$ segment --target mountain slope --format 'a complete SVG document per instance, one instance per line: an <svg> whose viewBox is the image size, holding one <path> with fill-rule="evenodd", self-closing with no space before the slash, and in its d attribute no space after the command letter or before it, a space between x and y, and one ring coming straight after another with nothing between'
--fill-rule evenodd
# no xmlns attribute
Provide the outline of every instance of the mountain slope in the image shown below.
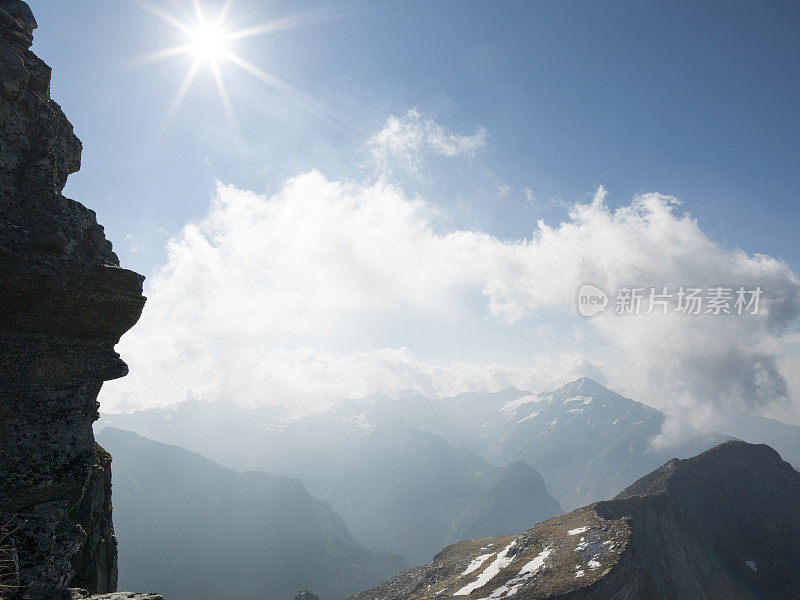
<svg viewBox="0 0 800 600"><path fill-rule="evenodd" d="M325 413L294 420L279 419L265 411L221 410L219 406L193 403L172 410L104 417L103 423L111 423L209 455L213 460L223 456L230 466L240 469L255 469L301 478L312 493L329 501L348 524L355 538L370 548L402 553L411 564L427 563L438 549L459 535L501 535L561 512L559 504L550 496L540 475L532 468L501 469L465 449L455 450L439 436L412 428L384 403L364 401L369 403L341 402ZM508 501L501 489L525 490L525 502ZM225 411L224 419L207 418Z"/></svg>
<svg viewBox="0 0 800 600"><path fill-rule="evenodd" d="M461 540L492 536L498 532L506 533L524 530L533 522L530 518L531 513L560 513L558 504L554 500L538 511L531 511L531 504L541 497L541 491L545 486L544 481L537 471L524 462L516 462L508 465L489 476L457 519L455 519L447 537L447 542L451 543Z"/></svg>
<svg viewBox="0 0 800 600"><path fill-rule="evenodd" d="M469 527L497 535L515 531L520 521L528 523L560 513L560 506L547 492L541 476L532 468L502 470L466 450L454 450L439 436L414 430L379 404L365 411L366 421L374 425L351 458L344 461L328 483L326 496L352 526L357 538L374 547L399 551L413 563L427 563L443 544L469 535ZM510 504L503 496L501 486L526 490L526 502Z"/></svg>
<svg viewBox="0 0 800 600"><path fill-rule="evenodd" d="M466 448L491 463L502 465L522 461L534 467L543 477L549 493L568 509L611 497L673 456L687 458L734 437L752 443L765 443L777 449L790 463L800 467L800 428L752 415L729 412L719 414L715 423L716 431L687 437L669 446L653 446L653 438L660 433L666 416L660 411L622 396L585 377L553 391L536 394L512 388L496 393L472 393L434 400L415 392L404 392L393 398L380 393L356 402L341 403L328 413L294 421L270 408L247 411L222 403L204 404L190 401L171 409L159 409L126 415L102 415L102 423L138 431L143 435L196 450L228 466L240 469L258 469L301 477L312 492L325 498L331 489L331 475L356 458L364 438L377 435L369 423L380 406L416 431L440 436L453 448ZM234 430L238 444L226 443ZM350 525L359 536L358 520ZM291 450L299 445L305 450L298 454ZM368 546L384 542L370 539ZM382 429L393 427L389 419Z"/></svg>
<svg viewBox="0 0 800 600"><path fill-rule="evenodd" d="M237 473L189 451L148 440L130 432L106 428L97 437L114 456L113 469L116 532L119 539L121 588L158 589L170 600L264 599L285 600L302 588L313 588L324 598L336 598L369 586L408 566L400 556L366 550L354 541L343 521L326 502L310 496L300 481L258 472Z"/></svg>
<svg viewBox="0 0 800 600"><path fill-rule="evenodd" d="M649 406L627 399L588 379L580 379L555 391L521 399L506 405L502 411L503 417L496 419L494 428L500 433L490 446L489 459L501 463L522 459L540 470L554 494L568 507L580 506L596 500L608 498L642 475L664 462L670 456L650 449L650 442L661 430L664 420L663 414ZM715 443L701 443L682 450L684 456L689 456Z"/></svg>
<svg viewBox="0 0 800 600"><path fill-rule="evenodd" d="M431 598L542 600L549 598L566 600L780 600L800 597L800 474L768 446L729 441L689 460L672 460L625 490L613 500L600 502L542 523L520 535L460 542L441 551L432 564L403 573L372 590L355 595L352 600L421 600Z"/></svg>
<svg viewBox="0 0 800 600"><path fill-rule="evenodd" d="M491 455L496 461L523 460L545 468L548 480L556 495L565 498L565 504L572 506L605 497L634 479L636 475L651 469L645 467L637 473L638 459L645 457L649 440L661 430L663 418L659 412L645 405L625 399L590 380L583 379L563 387L555 392L521 400L505 407L506 423L510 426L499 442L491 445Z"/></svg>
<svg viewBox="0 0 800 600"><path fill-rule="evenodd" d="M665 417L663 413L646 405L623 397L586 377L570 383L555 391L535 394L511 388L495 394L467 394L430 402L437 403L457 426L476 440L472 445L485 459L498 465L523 460L541 473L551 493L567 509L612 497L626 486L673 456L691 456L731 438L721 434L713 434L683 441L679 447L654 449L650 441L661 432ZM402 412L409 405L399 400L396 409ZM429 428L437 432L438 421L432 419Z"/></svg>

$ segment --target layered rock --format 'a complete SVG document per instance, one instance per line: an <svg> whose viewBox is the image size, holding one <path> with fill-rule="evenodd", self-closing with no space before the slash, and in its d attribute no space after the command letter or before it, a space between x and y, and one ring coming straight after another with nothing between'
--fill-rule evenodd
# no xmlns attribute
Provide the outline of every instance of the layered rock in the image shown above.
<svg viewBox="0 0 800 600"><path fill-rule="evenodd" d="M399 575L375 589L353 596L353 600L489 599L494 600L745 600L781 600L800 597L800 475L770 447L730 441L689 460L673 460L634 484L613 500L598 503L549 520L520 535L460 542L442 551L431 564Z"/></svg>
<svg viewBox="0 0 800 600"><path fill-rule="evenodd" d="M98 413L97 395L104 381L124 376L128 368L113 349L122 334L138 320L144 305L141 276L121 267L92 211L61 194L69 175L80 168L81 144L58 104L50 98L50 68L29 50L30 42L8 14L0 9L0 291L0 433L0 526L5 532L3 547L9 566L6 580L12 582L5 594L23 600L67 600L72 596L67 587L74 581L95 594L116 589L116 542L111 521L110 458L96 447L91 426Z"/></svg>
<svg viewBox="0 0 800 600"><path fill-rule="evenodd" d="M74 570L74 574L70 585L79 588L101 591L115 590L117 585L117 543L111 518L111 468L112 456L96 443L97 463L92 466L92 472L81 503L74 512L74 518L87 534L87 539L71 561Z"/></svg>

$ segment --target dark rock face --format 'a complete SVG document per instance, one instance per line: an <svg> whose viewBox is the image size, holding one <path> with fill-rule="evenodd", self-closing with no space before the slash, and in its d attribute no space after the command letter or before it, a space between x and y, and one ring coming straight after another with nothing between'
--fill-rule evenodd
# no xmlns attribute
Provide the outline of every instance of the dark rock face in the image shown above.
<svg viewBox="0 0 800 600"><path fill-rule="evenodd" d="M14 556L15 595L21 600L67 600L72 579L92 592L112 592L116 586L116 544L111 523L110 484L110 458L96 448L90 424L97 418L97 396L103 381L126 375L128 369L113 349L122 334L137 322L144 304L141 275L122 269L93 212L61 194L69 175L80 168L81 144L57 103L50 98L50 68L28 49L29 42L6 12L0 11L0 289L4 292L0 312L0 525L8 532L6 542Z"/></svg>
<svg viewBox="0 0 800 600"><path fill-rule="evenodd" d="M634 484L613 500L597 503L542 523L520 535L461 542L442 551L431 564L402 574L376 588L352 597L356 600L413 600L455 598L503 600L699 600L780 600L800 597L800 474L769 447L730 441L689 460L673 460Z"/></svg>
<svg viewBox="0 0 800 600"><path fill-rule="evenodd" d="M299 592L294 596L294 600L320 600L318 596L306 590L304 590Z"/></svg>
<svg viewBox="0 0 800 600"><path fill-rule="evenodd" d="M111 456L100 445L95 444L98 462L92 466L92 471L83 500L74 513L75 519L87 533L87 539L71 561L75 572L70 586L99 591L107 591L117 589L117 543L111 518Z"/></svg>

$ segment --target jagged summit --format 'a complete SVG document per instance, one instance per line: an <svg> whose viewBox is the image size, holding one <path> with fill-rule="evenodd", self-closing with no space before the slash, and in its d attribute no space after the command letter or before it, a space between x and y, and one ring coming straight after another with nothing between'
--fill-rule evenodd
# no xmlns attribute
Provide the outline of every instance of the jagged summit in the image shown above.
<svg viewBox="0 0 800 600"><path fill-rule="evenodd" d="M553 395L564 396L583 394L590 395L619 395L597 382L587 377L583 377L566 384L554 392Z"/></svg>
<svg viewBox="0 0 800 600"><path fill-rule="evenodd" d="M373 590L356 595L353 600L403 600L456 598L503 600L536 600L555 597L564 600L753 600L781 600L800 597L800 510L800 475L770 447L730 441L691 459L673 460L635 483L613 500L596 503L539 524L521 535L461 542L443 550L431 564L399 575Z"/></svg>
<svg viewBox="0 0 800 600"><path fill-rule="evenodd" d="M761 478L760 468L770 475L772 468L782 464L791 468L772 447L764 444L749 444L741 441L731 440L708 450L694 457L686 459L673 459L633 484L616 496L615 500L659 494L682 494L686 490L697 486L699 482L710 487L709 478L739 472L748 475L757 480ZM800 496L796 500L800 505Z"/></svg>
<svg viewBox="0 0 800 600"><path fill-rule="evenodd" d="M625 397L609 389L603 385L591 379L584 377L568 383L554 391L541 393L535 397L558 403L569 403L579 399L584 400L587 405L593 400L600 400L618 406L626 407L632 405L643 407L657 413L656 409L644 404Z"/></svg>
<svg viewBox="0 0 800 600"><path fill-rule="evenodd" d="M510 399L493 414L485 415L480 433L488 444L487 458L500 464L523 459L541 472L554 496L567 508L573 508L613 496L631 482L655 468L669 457L651 452L650 440L660 432L664 419L660 412L647 405L624 397L589 378L581 378L552 391ZM709 445L703 445L693 451L705 449Z"/></svg>

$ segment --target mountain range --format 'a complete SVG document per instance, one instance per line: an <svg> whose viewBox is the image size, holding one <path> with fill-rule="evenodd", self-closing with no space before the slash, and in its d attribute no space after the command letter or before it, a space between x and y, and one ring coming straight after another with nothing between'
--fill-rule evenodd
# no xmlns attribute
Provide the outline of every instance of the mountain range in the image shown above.
<svg viewBox="0 0 800 600"><path fill-rule="evenodd" d="M310 495L299 480L257 472L236 473L186 449L154 442L129 431L107 428L98 435L98 440L113 456L114 525L119 542L120 567L119 584L122 589L155 589L171 600L252 600L285 600L302 588L316 589L322 600L340 598L371 586L409 566L400 555L367 550L354 540L341 517L324 501Z"/></svg>
<svg viewBox="0 0 800 600"><path fill-rule="evenodd" d="M800 428L758 416L730 411L720 415L714 431L684 436L679 443L657 445L653 443L667 418L664 413L645 404L621 396L590 379L582 378L551 392L533 393L512 388L495 393L474 393L433 400L413 391L392 397L379 393L359 400L339 401L326 411L295 420L273 408L244 410L230 403L189 401L169 407L116 415L102 415L98 427L109 425L132 430L150 438L197 451L231 468L263 470L301 478L313 494L329 499L344 516L352 512L337 483L342 470L371 443L392 445L391 452L408 456L410 445L425 438L429 452L446 446L477 464L475 454L490 464L506 465L522 460L542 475L548 491L566 510L612 497L632 482L674 457L685 459L728 439L770 444L796 466L800 465ZM362 541L371 546L408 553L379 537ZM351 524L357 539L372 523L359 526L359 513ZM422 433L432 434L438 439L424 437ZM426 476L438 477L435 470ZM237 444L227 443L234 436Z"/></svg>
<svg viewBox="0 0 800 600"><path fill-rule="evenodd" d="M730 441L688 460L674 459L633 484L612 500L599 502L541 523L521 534L465 541L443 549L431 564L402 573L376 588L354 596L351 600L418 600L437 599L546 600L786 600L800 597L800 474L768 446Z"/></svg>
<svg viewBox="0 0 800 600"><path fill-rule="evenodd" d="M412 564L425 564L443 544L470 537L511 533L562 511L558 502L549 495L541 475L531 466L518 460L500 468L465 448L455 449L439 436L409 427L402 418L383 403L342 402L324 414L288 421L263 411L244 411L228 405L193 403L180 404L173 411L159 410L103 418L100 424L128 429L155 440L175 444L240 470L255 470L300 478L312 494L328 501L347 523L355 538L369 548L400 553Z"/></svg>
<svg viewBox="0 0 800 600"><path fill-rule="evenodd" d="M444 436L456 435L453 441L466 438L470 447L491 463L504 464L514 461L525 461L542 474L550 492L568 509L611 497L632 482L672 457L688 457L731 438L726 432L704 434L696 433L668 446L655 446L654 439L661 431L666 418L661 411L619 395L590 379L582 378L553 391L534 394L513 388L494 394L465 394L436 401L409 393L391 401L390 406L405 418ZM446 419L443 423L423 407L424 419L417 413L425 403L432 403ZM769 437L768 428L760 433Z"/></svg>

